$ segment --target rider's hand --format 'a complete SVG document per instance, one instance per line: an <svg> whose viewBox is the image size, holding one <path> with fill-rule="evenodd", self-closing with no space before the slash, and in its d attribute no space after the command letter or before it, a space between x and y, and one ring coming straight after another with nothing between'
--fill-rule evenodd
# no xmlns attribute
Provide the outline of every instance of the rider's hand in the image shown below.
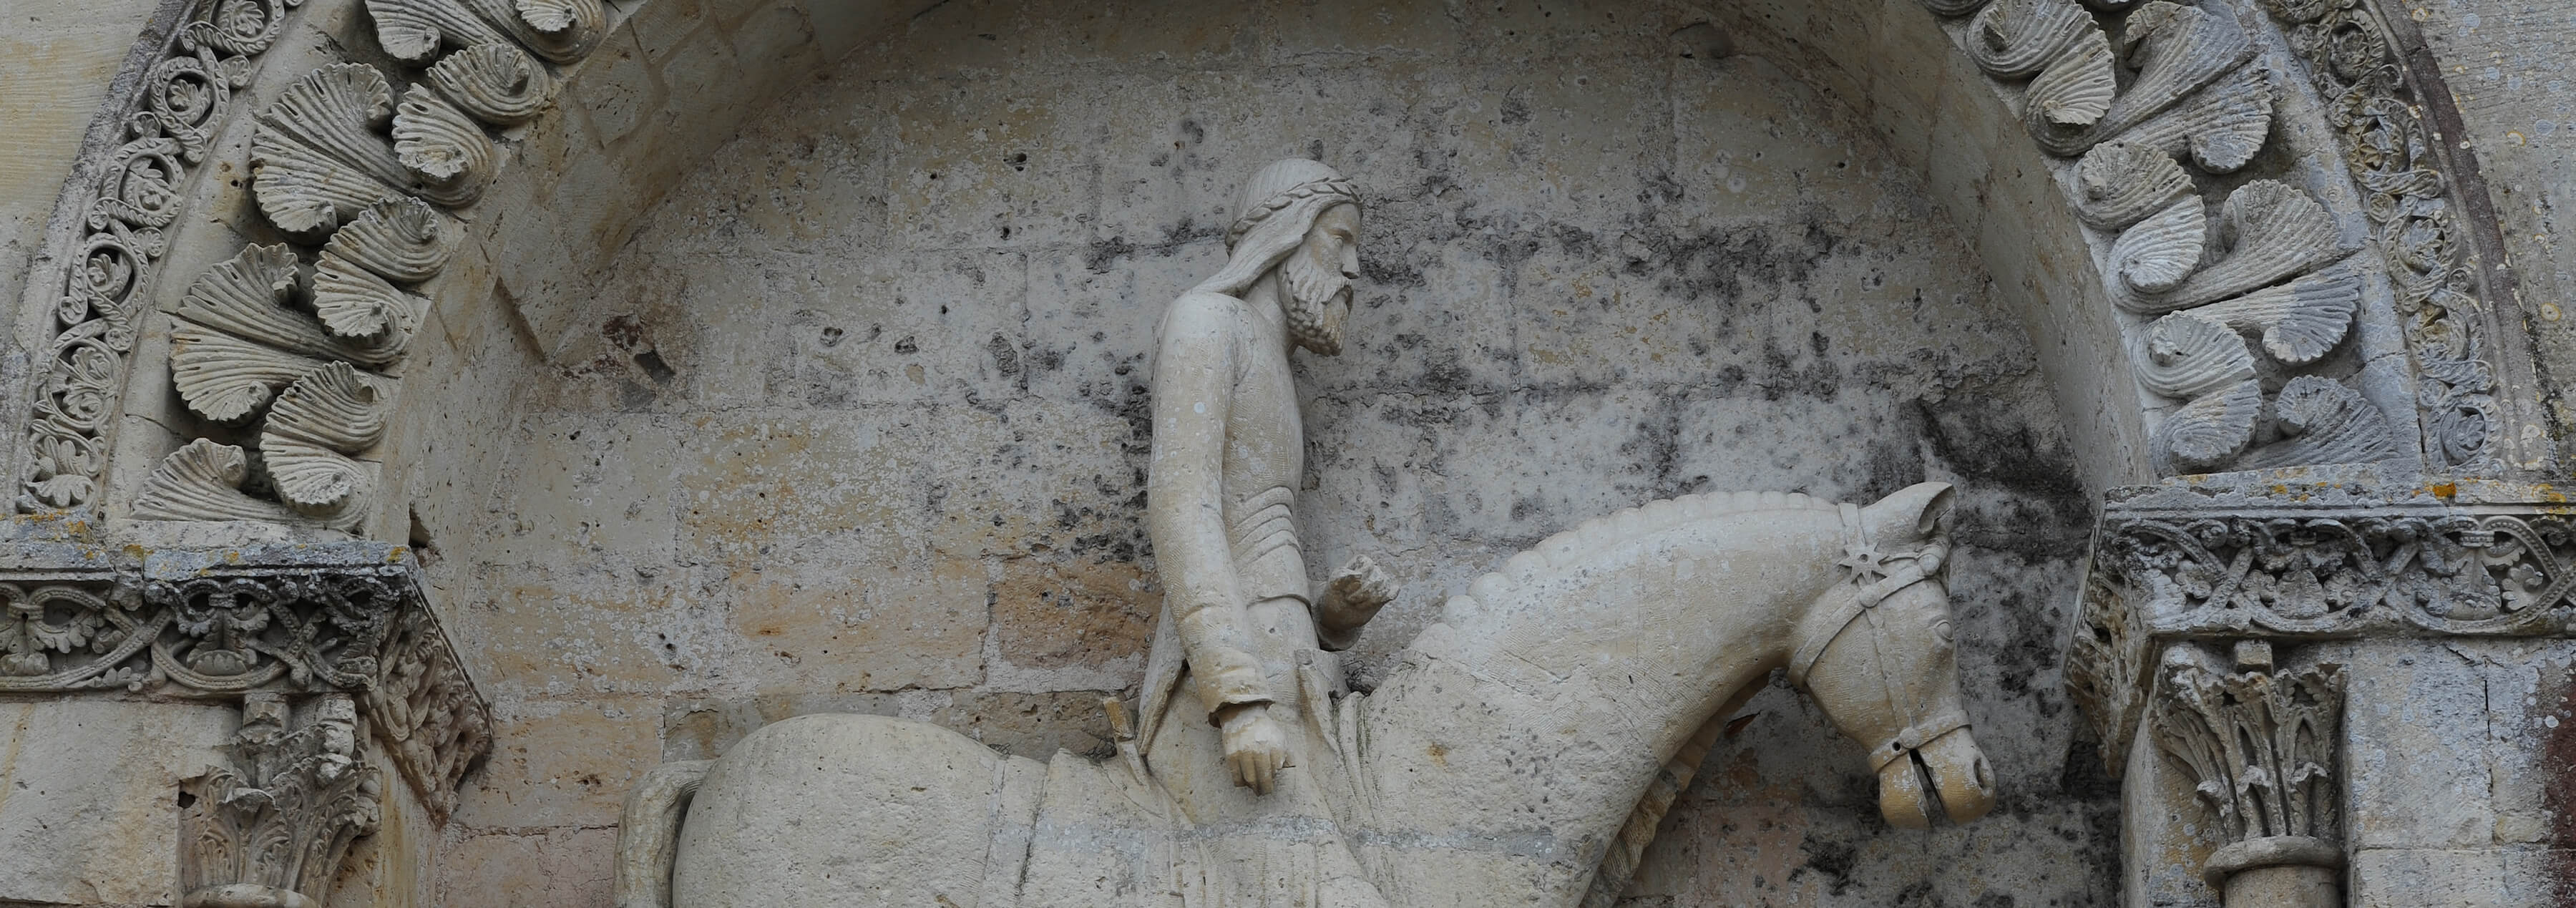
<svg viewBox="0 0 2576 908"><path fill-rule="evenodd" d="M1286 731L1271 715L1267 703L1232 704L1220 712L1220 727L1226 764L1235 784L1252 788L1258 794L1267 794L1274 788L1278 772L1290 765Z"/></svg>

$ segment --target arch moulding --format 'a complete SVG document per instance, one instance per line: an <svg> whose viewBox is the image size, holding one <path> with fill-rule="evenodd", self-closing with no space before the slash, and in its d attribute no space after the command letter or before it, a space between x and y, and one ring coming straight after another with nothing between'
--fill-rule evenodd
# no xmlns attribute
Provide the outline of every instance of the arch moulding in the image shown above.
<svg viewBox="0 0 2576 908"><path fill-rule="evenodd" d="M931 3L803 0L169 0L144 32L65 186L16 321L33 366L17 394L26 417L7 450L19 476L0 598L53 631L55 644L0 651L0 693L97 692L243 704L243 749L331 748L331 722L357 723L436 818L490 746L490 716L442 632L405 520L436 448L419 413L457 404L405 363L465 319L497 319L549 357L582 318L583 288L661 195L768 99ZM2142 729L2181 728L2162 665L2228 642L2240 676L2273 672L2269 646L2373 636L2567 636L2576 607L2576 535L2542 481L2557 468L2495 216L2439 72L2410 23L2371 0L1755 0L1697 17L1724 32L1814 60L1814 75L1866 113L1969 231L2037 350L2102 506L2069 675L2114 774L2133 767ZM326 896L276 868L182 861L188 888L256 885ZM343 811L296 833L341 841L373 827Z"/></svg>

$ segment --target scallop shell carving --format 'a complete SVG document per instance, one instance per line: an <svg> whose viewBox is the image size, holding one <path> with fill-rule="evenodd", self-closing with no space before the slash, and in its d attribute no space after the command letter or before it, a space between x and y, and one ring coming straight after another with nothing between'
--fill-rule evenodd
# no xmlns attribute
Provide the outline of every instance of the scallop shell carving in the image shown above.
<svg viewBox="0 0 2576 908"><path fill-rule="evenodd" d="M2156 321L2147 334L2148 355L2139 361L2140 382L2149 390L2165 397L2190 399L2222 389L2255 376L2255 361L2243 337L2226 325L2189 313L2174 313Z"/></svg>
<svg viewBox="0 0 2576 908"><path fill-rule="evenodd" d="M147 476L135 504L134 515L139 520L186 521L254 520L289 523L300 522L294 512L274 502L254 498L238 490L249 474L248 458L242 448L199 438L165 457Z"/></svg>
<svg viewBox="0 0 2576 908"><path fill-rule="evenodd" d="M2034 119L2033 134L2048 151L2061 156L2073 156L2148 119L2251 60L2256 48L2230 13L2213 13L2163 0L2151 0L2129 15L2114 49L2140 69L2137 76L2089 129L2071 130L2050 127Z"/></svg>
<svg viewBox="0 0 2576 908"><path fill-rule="evenodd" d="M2031 115L2056 126L2079 127L2096 123L2104 117L2114 101L2116 86L2112 55L2104 38L2096 31L2077 40L2063 53L2050 62L2030 84L2029 107Z"/></svg>
<svg viewBox="0 0 2576 908"><path fill-rule="evenodd" d="M325 256L347 262L392 281L415 283L429 279L443 269L453 250L439 215L425 203L415 198L405 197L374 203L334 234L324 247Z"/></svg>
<svg viewBox="0 0 2576 908"><path fill-rule="evenodd" d="M275 390L324 365L326 361L292 354L266 345L249 342L220 331L180 321L172 327L172 361L173 385L191 410L217 423L235 423L252 415L268 403Z"/></svg>
<svg viewBox="0 0 2576 908"><path fill-rule="evenodd" d="M1980 68L1990 76L2000 79L2022 79L2037 74L2074 42L2088 33L2099 36L2100 32L2092 17L2069 0L2002 0L1980 11L1970 24L1967 51Z"/></svg>
<svg viewBox="0 0 2576 908"><path fill-rule="evenodd" d="M425 87L415 85L407 91L394 119L392 132L396 157L407 168L424 179L418 190L432 202L454 208L475 202L492 176L497 151L478 123Z"/></svg>
<svg viewBox="0 0 2576 908"><path fill-rule="evenodd" d="M182 322L238 336L309 358L350 359L366 365L383 365L401 357L401 348L376 342L343 340L332 336L313 317L284 306L294 288L296 261L290 246L250 246L233 259L209 269L169 311Z"/></svg>
<svg viewBox="0 0 2576 908"><path fill-rule="evenodd" d="M534 28L535 34L520 34L521 41L550 60L561 63L573 62L587 56L599 43L606 33L607 17L599 0L515 0L518 21ZM497 3L497 0L477 0L483 3Z"/></svg>
<svg viewBox="0 0 2576 908"><path fill-rule="evenodd" d="M605 33L606 15L596 0L470 0L366 0L367 11L376 24L379 43L394 57L413 64L427 63L444 47L463 47L508 41L523 45L548 60L559 63L577 62L595 48Z"/></svg>
<svg viewBox="0 0 2576 908"><path fill-rule="evenodd" d="M313 289L313 307L330 334L362 342L379 351L391 348L397 356L430 303L426 299L399 290L376 275L327 252L316 267Z"/></svg>
<svg viewBox="0 0 2576 908"><path fill-rule="evenodd" d="M2249 443L2263 404L2260 383L2250 379L2192 401L2168 417L2155 434L2155 443L2168 474L2209 471L2221 467Z"/></svg>
<svg viewBox="0 0 2576 908"><path fill-rule="evenodd" d="M2207 231L2207 218L2199 198L2189 196L2125 230L2114 243L2110 254L2120 285L2114 288L2114 299L2123 309L2149 315L2179 307L2154 305L2151 295L2174 289L2189 278L2202 257Z"/></svg>
<svg viewBox="0 0 2576 908"><path fill-rule="evenodd" d="M2383 413L2358 393L2339 383L2315 375L2292 378L2273 401L2274 424L2290 437L2246 453L2235 465L2242 470L2288 466L2376 462L2402 456L2395 437Z"/></svg>
<svg viewBox="0 0 2576 908"><path fill-rule="evenodd" d="M2302 365L2316 361L2332 350L2347 335L2360 305L2362 281L2354 268L2339 265L2271 288L2190 310L2195 315L2222 322L2240 331L2260 330L2264 348L2275 360L2288 365Z"/></svg>
<svg viewBox="0 0 2576 908"><path fill-rule="evenodd" d="M2251 66L2239 70L2187 101L2152 118L2119 136L2121 141L2188 155L2199 168L2212 173L2231 173L2247 165L2268 140L2274 108L2272 94L2261 67Z"/></svg>
<svg viewBox="0 0 2576 908"><path fill-rule="evenodd" d="M2273 180L2256 180L2234 190L2222 206L2218 224L2221 253L2174 292L2169 308L2195 306L2241 294L2340 258L2352 251L2342 245L2338 225L2326 209L2303 191Z"/></svg>
<svg viewBox="0 0 2576 908"><path fill-rule="evenodd" d="M2076 170L2078 215L2085 223L2098 229L2115 230L2129 226L2181 200L2194 197L2193 183L2178 161L2163 151L2122 142L2108 142L2088 150L2078 162Z"/></svg>
<svg viewBox="0 0 2576 908"><path fill-rule="evenodd" d="M263 212L282 229L299 235L326 231L380 199L398 196L411 179L377 130L392 115L391 86L380 72L365 64L341 63L324 66L298 79L258 116L253 140L254 194Z"/></svg>
<svg viewBox="0 0 2576 908"><path fill-rule="evenodd" d="M382 438L390 394L370 378L344 363L332 363L298 379L280 395L262 429L259 446L279 496L291 507L309 515L326 516L346 508L372 488L372 476L365 467L340 452L363 450Z"/></svg>
<svg viewBox="0 0 2576 908"><path fill-rule="evenodd" d="M553 80L536 60L514 45L499 42L478 44L449 55L427 69L426 78L444 96L476 119L502 127L532 120L544 108L553 89Z"/></svg>

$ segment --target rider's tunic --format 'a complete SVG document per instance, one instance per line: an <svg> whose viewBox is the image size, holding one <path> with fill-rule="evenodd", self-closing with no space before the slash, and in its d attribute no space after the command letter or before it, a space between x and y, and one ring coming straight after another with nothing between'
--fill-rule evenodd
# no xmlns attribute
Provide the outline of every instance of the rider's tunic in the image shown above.
<svg viewBox="0 0 2576 908"><path fill-rule="evenodd" d="M1258 678L1235 671L1213 678L1188 664L1173 610L1168 605L1157 626L1143 693L1144 754L1153 776L1187 814L1206 860L1204 873L1182 883L1190 906L1297 906L1301 908L1373 908L1386 903L1366 881L1342 839L1335 806L1348 803L1334 787L1350 778L1329 740L1332 704L1342 676L1336 655L1321 649L1310 609L1310 586L1293 519L1294 489L1303 472L1302 427L1283 340L1277 328L1255 317L1242 301L1221 297L1236 321L1228 354L1233 389L1224 454L1221 516L1244 605L1230 634L1256 662ZM1273 792L1262 796L1233 783L1211 713L1214 705L1267 700L1288 733L1292 767L1281 772ZM1237 431L1252 421L1266 422L1265 431Z"/></svg>

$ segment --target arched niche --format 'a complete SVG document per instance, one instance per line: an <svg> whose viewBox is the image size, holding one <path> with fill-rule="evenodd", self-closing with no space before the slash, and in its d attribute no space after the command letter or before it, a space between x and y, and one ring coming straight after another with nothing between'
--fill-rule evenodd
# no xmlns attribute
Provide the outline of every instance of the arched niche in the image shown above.
<svg viewBox="0 0 2576 908"><path fill-rule="evenodd" d="M2546 463L2517 339L2493 330L2494 310L2472 305L2498 272L2454 211L2378 219L2388 209L2441 209L2439 193L2364 200L2338 142L2381 142L2421 123L2342 129L2304 76L2334 86L2254 5L2161 6L2133 29L2128 2L2099 17L2061 4L1934 4L1889 2L1641 6L1624 12L1641 28L1712 26L1720 40L1767 44L1863 110L1899 157L1923 169L1936 199L1995 269L1996 293L2021 319L2074 431L2086 486L2099 490L2213 469L2377 462L2404 476L2516 473ZM602 7L551 53L536 106L489 123L491 183L470 199L426 192L459 249L451 269L408 289L439 302L435 321L511 323L541 353L552 356L601 264L664 190L754 111L851 48L899 40L910 7L712 3ZM112 319L91 318L57 340L54 390L40 395L23 510L95 505L121 519L159 469L188 505L147 509L154 518L244 517L371 527L370 536L395 536L391 493L365 505L304 503L305 517L226 494L221 454L173 467L165 457L197 434L257 443L241 430L213 427L168 394L166 341L142 318L138 347L105 363L75 335ZM264 38L274 51L230 55L238 81L179 142L213 166L168 208L196 214L158 229L167 252L104 268L143 275L131 285L167 310L205 270L251 243L302 238L309 257L328 225L301 224L292 238L259 213L247 164L257 117L319 65L350 58L387 76L385 107L433 61L458 69L457 41L384 54L378 19L357 6L315 4ZM315 467L328 499L343 485L401 485L410 463L371 478L392 447L351 443ZM2076 196L2162 181L2203 203L2199 216L2156 206L2107 214ZM2350 325L2312 337L2288 361L2268 331L2318 299L2335 311L2298 317ZM2158 146L2145 155L2079 166L2073 155L2105 139ZM379 3L392 20L436 22L449 2ZM2288 22L2288 31L2370 31L2377 23ZM2032 114L2031 84L2053 99L2072 114ZM2049 117L2115 120L2096 129L2028 124ZM256 402L211 414L237 423L261 412ZM2190 325L2155 322L2178 305L2203 318ZM2234 320L2245 351L2207 324ZM387 181L425 179L386 162ZM2418 376L2415 362L2430 355L2448 363ZM470 314L460 307L498 298L503 307ZM2283 401L2295 376L2316 377ZM1554 13L1531 11L1534 32ZM170 162L182 183L196 171Z"/></svg>
<svg viewBox="0 0 2576 908"><path fill-rule="evenodd" d="M342 524L374 539L409 540L414 508L495 456L492 437L469 430L475 415L511 404L513 388L492 386L475 366L477 355L561 356L599 274L669 187L697 169L717 145L833 58L899 37L912 5L660 3L605 6L598 46L547 74L563 81L532 121L495 130L498 176L472 204L436 205L460 246L437 276L405 287L436 304L424 324L447 336L458 356L405 375L387 441L349 453L379 481L373 501ZM1922 171L1930 190L1994 272L1996 296L2024 323L2071 431L2085 484L2096 492L2156 478L2153 430L2180 405L2137 387L2143 319L2125 320L2113 302L2117 232L2089 229L2070 201L2082 189L2070 159L2041 152L2019 118L2020 80L1990 78L1957 49L1982 39L1963 16L1935 16L1909 0L1881 3L1748 5L1709 10L1638 4L1662 31L1709 22L1721 37L1811 65L1801 73L1866 113L1888 147ZM377 47L374 16L358 3L306 3L260 53L213 53L242 63L242 81L202 130L202 163L178 166L181 203L162 232L148 311L169 312L200 276L253 244L290 240L260 211L248 169L257 116L316 68L352 60L378 67L395 92L420 74ZM2274 179L2327 210L2334 242L2356 246L2378 228L2353 183L2318 95L2297 77L2307 64L2258 6L2211 4L2203 11L2232 18L2256 40L2255 59L2234 64L2263 87L2272 105L2264 153L2240 175L2190 174L2207 215L2251 179ZM169 454L202 433L169 386L168 323L145 315L119 381L100 384L111 425L95 436L116 451L94 498L33 502L31 512L65 504L96 505L109 524L172 545L228 545L246 538L328 535L235 522L126 520ZM2383 261L2377 278L2365 271L2351 368L2334 375L2391 422L2399 476L2416 474L2424 457L2409 336L2396 314L2397 291ZM2520 429L2508 339L2489 333L2483 353L2500 363L2506 399L2495 406L2498 434L2515 452L2467 473L2509 473L2543 463ZM48 315L60 294L38 286L29 312ZM77 228L61 238L65 262L84 260ZM464 527L470 519L438 516L430 503L426 525ZM20 453L58 459L41 439ZM379 3L379 9L435 7L436 3Z"/></svg>

